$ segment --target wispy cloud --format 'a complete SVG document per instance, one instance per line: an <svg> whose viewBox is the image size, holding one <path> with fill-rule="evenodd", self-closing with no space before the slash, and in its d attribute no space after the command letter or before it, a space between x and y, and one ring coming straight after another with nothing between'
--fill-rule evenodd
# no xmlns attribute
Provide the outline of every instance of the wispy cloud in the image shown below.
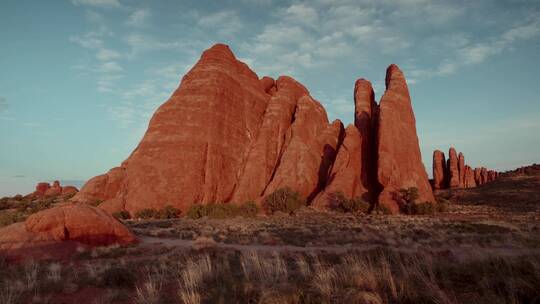
<svg viewBox="0 0 540 304"><path fill-rule="evenodd" d="M75 5L83 5L97 7L121 7L121 3L117 0L72 0L71 2Z"/></svg>
<svg viewBox="0 0 540 304"><path fill-rule="evenodd" d="M146 9L137 9L131 14L129 16L126 22L127 25L135 27L146 27L148 24L151 15L151 11L150 10L145 8Z"/></svg>
<svg viewBox="0 0 540 304"><path fill-rule="evenodd" d="M206 28L210 28L216 30L219 34L224 35L231 35L241 30L243 26L243 24L240 18L236 12L230 10L228 11L222 11L210 14L200 16L198 21L198 25Z"/></svg>

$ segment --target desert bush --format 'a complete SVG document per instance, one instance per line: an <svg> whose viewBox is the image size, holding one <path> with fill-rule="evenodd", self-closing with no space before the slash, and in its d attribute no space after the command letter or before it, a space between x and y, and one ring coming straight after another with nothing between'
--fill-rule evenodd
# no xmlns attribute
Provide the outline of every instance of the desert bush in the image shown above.
<svg viewBox="0 0 540 304"><path fill-rule="evenodd" d="M111 215L117 219L121 220L130 219L131 217L128 211L123 210L121 211L115 212Z"/></svg>
<svg viewBox="0 0 540 304"><path fill-rule="evenodd" d="M160 212L155 209L151 208L145 208L147 209L143 209L135 213L135 218L140 219L147 219L158 218Z"/></svg>
<svg viewBox="0 0 540 304"><path fill-rule="evenodd" d="M331 193L329 197L329 205L330 209L338 212L349 213L356 213L360 212L363 213L367 213L370 205L359 197L352 198L348 198L340 191L336 191L338 192Z"/></svg>
<svg viewBox="0 0 540 304"><path fill-rule="evenodd" d="M386 206L378 204L376 204L372 212L373 214L386 215L391 215L392 213Z"/></svg>
<svg viewBox="0 0 540 304"><path fill-rule="evenodd" d="M211 218L222 219L229 218L233 218L237 216L248 217L253 217L257 215L259 211L259 207L253 202L246 202L238 205L231 203L212 203L204 205L198 204L193 205L187 210L186 216L193 219L198 219L206 216Z"/></svg>
<svg viewBox="0 0 540 304"><path fill-rule="evenodd" d="M164 219L169 219L178 218L181 212L180 210L169 205L168 205L163 208L164 209L159 210L159 215L158 213L159 218Z"/></svg>
<svg viewBox="0 0 540 304"><path fill-rule="evenodd" d="M260 210L259 206L254 202L252 201L247 201L238 206L238 211L239 215L246 217L256 217Z"/></svg>
<svg viewBox="0 0 540 304"><path fill-rule="evenodd" d="M26 215L23 213L15 211L0 211L0 227L2 227L13 224L14 223L23 221L26 219Z"/></svg>
<svg viewBox="0 0 540 304"><path fill-rule="evenodd" d="M418 188L414 187L411 187L402 189L399 190L399 195L400 201L399 203L400 207L400 211L405 214L414 214L414 206L419 197Z"/></svg>
<svg viewBox="0 0 540 304"><path fill-rule="evenodd" d="M301 198L300 194L288 187L277 189L277 190L267 196L263 199L262 206L265 212L269 214L272 214L279 211L290 214L299 209L305 205L305 200Z"/></svg>

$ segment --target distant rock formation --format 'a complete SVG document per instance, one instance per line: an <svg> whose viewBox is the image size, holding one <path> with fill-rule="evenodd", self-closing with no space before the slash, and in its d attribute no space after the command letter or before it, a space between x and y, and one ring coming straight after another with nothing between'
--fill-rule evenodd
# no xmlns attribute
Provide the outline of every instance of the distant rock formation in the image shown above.
<svg viewBox="0 0 540 304"><path fill-rule="evenodd" d="M60 196L77 194L78 190L75 186L66 186L62 187L59 181L54 181L52 186L46 182L41 182L37 184L34 192L29 195L35 198Z"/></svg>
<svg viewBox="0 0 540 304"><path fill-rule="evenodd" d="M449 158L445 166L444 153L439 150L435 150L433 153L433 183L432 185L434 190L446 189L469 188L473 188L496 180L499 176L498 172L484 168L485 167L473 169L465 163L465 157L463 153L457 154L456 149L450 146L449 153Z"/></svg>
<svg viewBox="0 0 540 304"><path fill-rule="evenodd" d="M411 102L404 75L396 65L390 65L386 75L386 92L377 106L370 82L360 78L354 85L355 123L345 129L339 120L329 123L325 109L319 102L312 98L305 87L290 77L282 76L275 80L269 77L259 78L247 65L237 60L227 45L217 44L204 52L199 61L183 78L179 88L153 115L145 135L133 153L118 167L88 181L72 201L79 202L104 201L99 207L111 212L125 210L133 214L145 208L161 208L169 204L185 212L192 204L223 203L240 203L251 200L258 202L279 188L288 187L300 193L302 197L318 208L326 208L329 194L340 191L347 197L360 197L375 204L381 204L394 213L399 211L399 189L417 187L422 202L435 202L425 169L421 161L419 145Z"/></svg>
<svg viewBox="0 0 540 304"><path fill-rule="evenodd" d="M501 173L501 175L506 176L512 177L523 176L540 176L540 164L538 164L534 163L534 164L526 166L521 167L514 170L511 170Z"/></svg>

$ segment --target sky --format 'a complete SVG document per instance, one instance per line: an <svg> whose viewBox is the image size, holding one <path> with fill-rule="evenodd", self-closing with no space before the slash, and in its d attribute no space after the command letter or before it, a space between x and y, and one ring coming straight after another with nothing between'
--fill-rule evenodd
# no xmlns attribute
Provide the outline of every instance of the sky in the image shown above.
<svg viewBox="0 0 540 304"><path fill-rule="evenodd" d="M84 181L119 164L126 159L142 137L152 114L170 95L179 84L181 77L196 63L202 51L219 42L228 44L239 59L245 62L260 76L290 75L304 84L325 107L331 120L338 118L347 124L352 122L354 113L353 92L355 79L366 78L374 84L377 101L384 92L385 68L392 63L398 64L406 75L415 113L423 160L427 170L431 172L432 152L436 148L445 151L451 146L464 153L467 164L505 170L540 161L540 86L538 82L540 55L540 1L500 0L450 1L418 0L322 0L300 1L258 0L185 1L71 0L1 0L0 6L0 196L31 192L36 182L58 180L80 186Z"/></svg>

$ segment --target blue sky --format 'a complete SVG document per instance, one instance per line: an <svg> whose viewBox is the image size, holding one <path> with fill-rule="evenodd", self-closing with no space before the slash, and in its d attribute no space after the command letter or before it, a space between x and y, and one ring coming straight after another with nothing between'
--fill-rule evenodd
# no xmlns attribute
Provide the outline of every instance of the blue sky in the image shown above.
<svg viewBox="0 0 540 304"><path fill-rule="evenodd" d="M434 149L447 150L451 144L465 154L467 164L503 170L540 161L540 86L538 82L540 55L540 1L515 1L345 0L281 1L276 0L196 1L61 0L45 1L3 0L0 4L0 189L0 196L31 192L36 181L57 179L72 182L83 181L121 163L132 151L142 136L152 113L177 87L182 76L196 61L202 51L217 42L229 44L237 56L261 76L291 75L306 85L313 95L325 105L331 119L339 118L350 124L353 114L352 92L356 78L363 77L373 82L378 100L384 90L385 68L392 63L398 64L406 74L413 100L424 163L431 171L431 154Z"/></svg>

